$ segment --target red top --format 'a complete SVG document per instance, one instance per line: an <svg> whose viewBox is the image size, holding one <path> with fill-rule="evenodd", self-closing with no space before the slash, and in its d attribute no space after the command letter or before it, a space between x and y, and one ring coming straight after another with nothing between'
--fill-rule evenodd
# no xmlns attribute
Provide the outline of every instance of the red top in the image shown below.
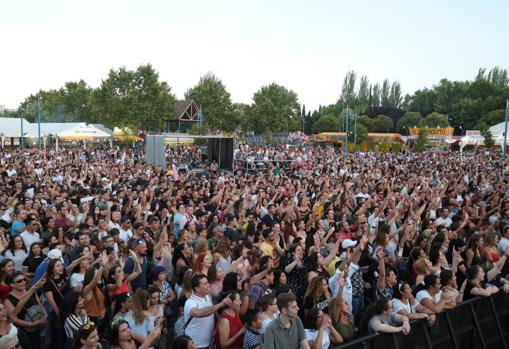
<svg viewBox="0 0 509 349"><path fill-rule="evenodd" d="M112 295L121 295L119 294L129 293L130 289L129 288L129 284L125 281L123 281L120 287L117 289L111 292Z"/></svg>
<svg viewBox="0 0 509 349"><path fill-rule="evenodd" d="M241 321L238 312L233 316L224 310L218 320L218 324L224 317L229 321L230 327L229 338L232 338L236 334L242 329L243 325L242 321ZM243 344L243 335L239 337L233 344L227 347L222 347L220 342L219 335L219 326L217 326L215 336L215 342L218 349L227 349L242 348Z"/></svg>
<svg viewBox="0 0 509 349"><path fill-rule="evenodd" d="M10 285L5 285L1 283L0 284L0 301L2 302L6 299L8 295L11 291L12 289Z"/></svg>

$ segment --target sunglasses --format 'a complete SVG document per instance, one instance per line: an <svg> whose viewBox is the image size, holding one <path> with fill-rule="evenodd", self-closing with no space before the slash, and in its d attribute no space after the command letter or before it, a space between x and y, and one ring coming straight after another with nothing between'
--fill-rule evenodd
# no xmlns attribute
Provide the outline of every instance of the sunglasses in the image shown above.
<svg viewBox="0 0 509 349"><path fill-rule="evenodd" d="M111 325L113 326L117 325L122 322L125 321L124 317L120 317L122 316L118 317L112 321Z"/></svg>
<svg viewBox="0 0 509 349"><path fill-rule="evenodd" d="M87 324L83 325L83 327L82 328L87 331L91 329L93 327L95 327L95 323L93 322L88 322Z"/></svg>
<svg viewBox="0 0 509 349"><path fill-rule="evenodd" d="M24 279L20 279L18 280L12 282L16 284L21 284L21 283L26 281L26 279L22 278Z"/></svg>

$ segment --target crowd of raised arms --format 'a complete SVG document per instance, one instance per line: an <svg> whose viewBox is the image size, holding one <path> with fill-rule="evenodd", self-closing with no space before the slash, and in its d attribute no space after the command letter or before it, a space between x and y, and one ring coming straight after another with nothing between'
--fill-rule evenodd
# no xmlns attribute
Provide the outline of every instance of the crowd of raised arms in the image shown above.
<svg viewBox="0 0 509 349"><path fill-rule="evenodd" d="M502 161L485 154L446 157L431 153L365 153L343 154L336 148L306 146L253 148L241 145L234 154L242 170L223 173L214 162L208 165L199 147L167 149L168 170L146 164L142 153L129 149L89 149L63 148L49 151L0 149L0 348L11 349L83 348L88 349L183 348L264 349L330 348L370 333L411 333L411 320L423 319L432 328L439 314L469 299L509 291L509 180ZM208 171L176 171L182 165L207 167Z"/></svg>

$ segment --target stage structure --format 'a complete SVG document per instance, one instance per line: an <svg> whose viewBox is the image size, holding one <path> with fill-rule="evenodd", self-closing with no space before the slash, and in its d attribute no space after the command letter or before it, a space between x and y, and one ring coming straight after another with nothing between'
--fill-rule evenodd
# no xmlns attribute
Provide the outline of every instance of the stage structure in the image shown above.
<svg viewBox="0 0 509 349"><path fill-rule="evenodd" d="M146 161L150 164L164 168L167 168L165 153L166 145L174 146L193 144L194 139L207 139L207 154L209 162L215 161L219 166L219 168L231 171L233 170L234 156L234 138L220 135L193 135L178 133L165 133L163 134L151 134L147 135L145 140L146 148Z"/></svg>

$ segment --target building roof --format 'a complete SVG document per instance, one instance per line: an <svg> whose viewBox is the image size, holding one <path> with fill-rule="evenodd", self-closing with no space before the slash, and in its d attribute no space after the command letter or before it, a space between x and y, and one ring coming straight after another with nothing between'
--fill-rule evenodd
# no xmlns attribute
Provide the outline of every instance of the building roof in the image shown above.
<svg viewBox="0 0 509 349"><path fill-rule="evenodd" d="M203 120L203 115L200 109L197 104L193 101L180 100L176 102L174 111L169 118L169 121L198 122Z"/></svg>

